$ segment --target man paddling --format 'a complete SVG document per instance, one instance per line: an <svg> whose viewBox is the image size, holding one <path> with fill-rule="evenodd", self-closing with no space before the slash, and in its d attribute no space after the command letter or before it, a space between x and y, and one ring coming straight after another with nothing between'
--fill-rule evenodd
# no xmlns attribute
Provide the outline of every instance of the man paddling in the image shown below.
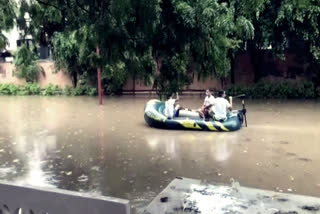
<svg viewBox="0 0 320 214"><path fill-rule="evenodd" d="M227 110L232 111L232 97L229 97L230 101L230 104L229 102L226 98L225 100L226 94L224 90L218 92L218 97L214 100L213 104L214 108L214 117L213 115L214 120L220 121L224 121L227 117Z"/></svg>

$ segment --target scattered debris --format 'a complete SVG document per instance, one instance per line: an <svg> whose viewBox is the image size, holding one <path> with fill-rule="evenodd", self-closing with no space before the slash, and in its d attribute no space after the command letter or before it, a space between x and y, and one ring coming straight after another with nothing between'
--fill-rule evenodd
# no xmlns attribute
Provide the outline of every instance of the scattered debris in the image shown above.
<svg viewBox="0 0 320 214"><path fill-rule="evenodd" d="M317 206L305 206L301 207L301 209L311 211L319 211L320 209L320 204L319 206L315 207Z"/></svg>
<svg viewBox="0 0 320 214"><path fill-rule="evenodd" d="M281 211L278 211L273 214L298 214L298 212L294 211L285 212Z"/></svg>
<svg viewBox="0 0 320 214"><path fill-rule="evenodd" d="M168 202L168 197L164 197L160 198L161 203L165 203Z"/></svg>
<svg viewBox="0 0 320 214"><path fill-rule="evenodd" d="M278 198L277 200L281 202L287 202L289 200L285 198Z"/></svg>
<svg viewBox="0 0 320 214"><path fill-rule="evenodd" d="M95 171L99 171L99 167L97 166L93 166L92 168L91 166L91 170Z"/></svg>
<svg viewBox="0 0 320 214"><path fill-rule="evenodd" d="M281 141L278 143L286 145L287 144L289 144L289 142L285 141Z"/></svg>
<svg viewBox="0 0 320 214"><path fill-rule="evenodd" d="M289 156L298 156L294 153L287 152L286 155Z"/></svg>
<svg viewBox="0 0 320 214"><path fill-rule="evenodd" d="M83 173L82 175L78 177L78 181L81 182L85 182L89 180L88 177L89 176L84 175Z"/></svg>
<svg viewBox="0 0 320 214"><path fill-rule="evenodd" d="M298 160L306 162L311 162L312 160L308 158L298 158Z"/></svg>

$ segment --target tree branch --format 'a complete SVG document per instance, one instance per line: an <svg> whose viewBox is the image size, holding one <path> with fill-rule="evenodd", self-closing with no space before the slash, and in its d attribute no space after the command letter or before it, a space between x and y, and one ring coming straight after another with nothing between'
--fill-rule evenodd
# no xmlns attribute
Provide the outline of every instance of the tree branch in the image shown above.
<svg viewBox="0 0 320 214"><path fill-rule="evenodd" d="M76 0L76 4L77 6L88 14L90 14L90 11L83 7L84 6L80 4L79 0Z"/></svg>
<svg viewBox="0 0 320 214"><path fill-rule="evenodd" d="M55 9L59 10L62 9L57 6L52 4L51 4L47 2L45 2L41 0L34 0L36 1L40 4L41 4L52 7L57 8Z"/></svg>

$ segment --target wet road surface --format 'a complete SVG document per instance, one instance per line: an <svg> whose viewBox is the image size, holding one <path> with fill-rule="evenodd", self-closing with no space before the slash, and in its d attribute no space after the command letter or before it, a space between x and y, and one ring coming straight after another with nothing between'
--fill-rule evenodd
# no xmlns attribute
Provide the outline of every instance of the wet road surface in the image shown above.
<svg viewBox="0 0 320 214"><path fill-rule="evenodd" d="M294 101L264 100L247 102L249 127L233 133L216 133L206 132L161 130L148 127L143 120L143 107L150 97L124 97L106 97L104 106L97 106L97 98L81 97L0 97L0 179L17 183L87 192L129 199L134 211L140 211L146 205L177 176L199 179L205 182L216 182L227 184L234 180L244 186L320 197L320 103L315 101ZM189 108L198 108L204 99L197 96L181 97L180 104ZM241 108L239 99L234 105Z"/></svg>

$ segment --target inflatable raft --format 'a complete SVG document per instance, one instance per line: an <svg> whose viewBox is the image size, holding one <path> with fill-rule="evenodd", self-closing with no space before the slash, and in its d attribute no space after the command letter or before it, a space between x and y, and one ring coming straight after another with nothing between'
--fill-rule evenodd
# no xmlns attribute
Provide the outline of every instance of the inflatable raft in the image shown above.
<svg viewBox="0 0 320 214"><path fill-rule="evenodd" d="M179 116L172 119L168 119L164 114L165 103L158 100L151 100L145 105L144 115L145 120L148 125L152 127L167 129L173 129L177 130L186 129L194 130L213 131L226 131L224 132L240 130L243 122L243 115L241 111L234 111L229 113L227 119L223 122L211 120L210 121L206 121L199 117L197 112L191 111L180 111Z"/></svg>

